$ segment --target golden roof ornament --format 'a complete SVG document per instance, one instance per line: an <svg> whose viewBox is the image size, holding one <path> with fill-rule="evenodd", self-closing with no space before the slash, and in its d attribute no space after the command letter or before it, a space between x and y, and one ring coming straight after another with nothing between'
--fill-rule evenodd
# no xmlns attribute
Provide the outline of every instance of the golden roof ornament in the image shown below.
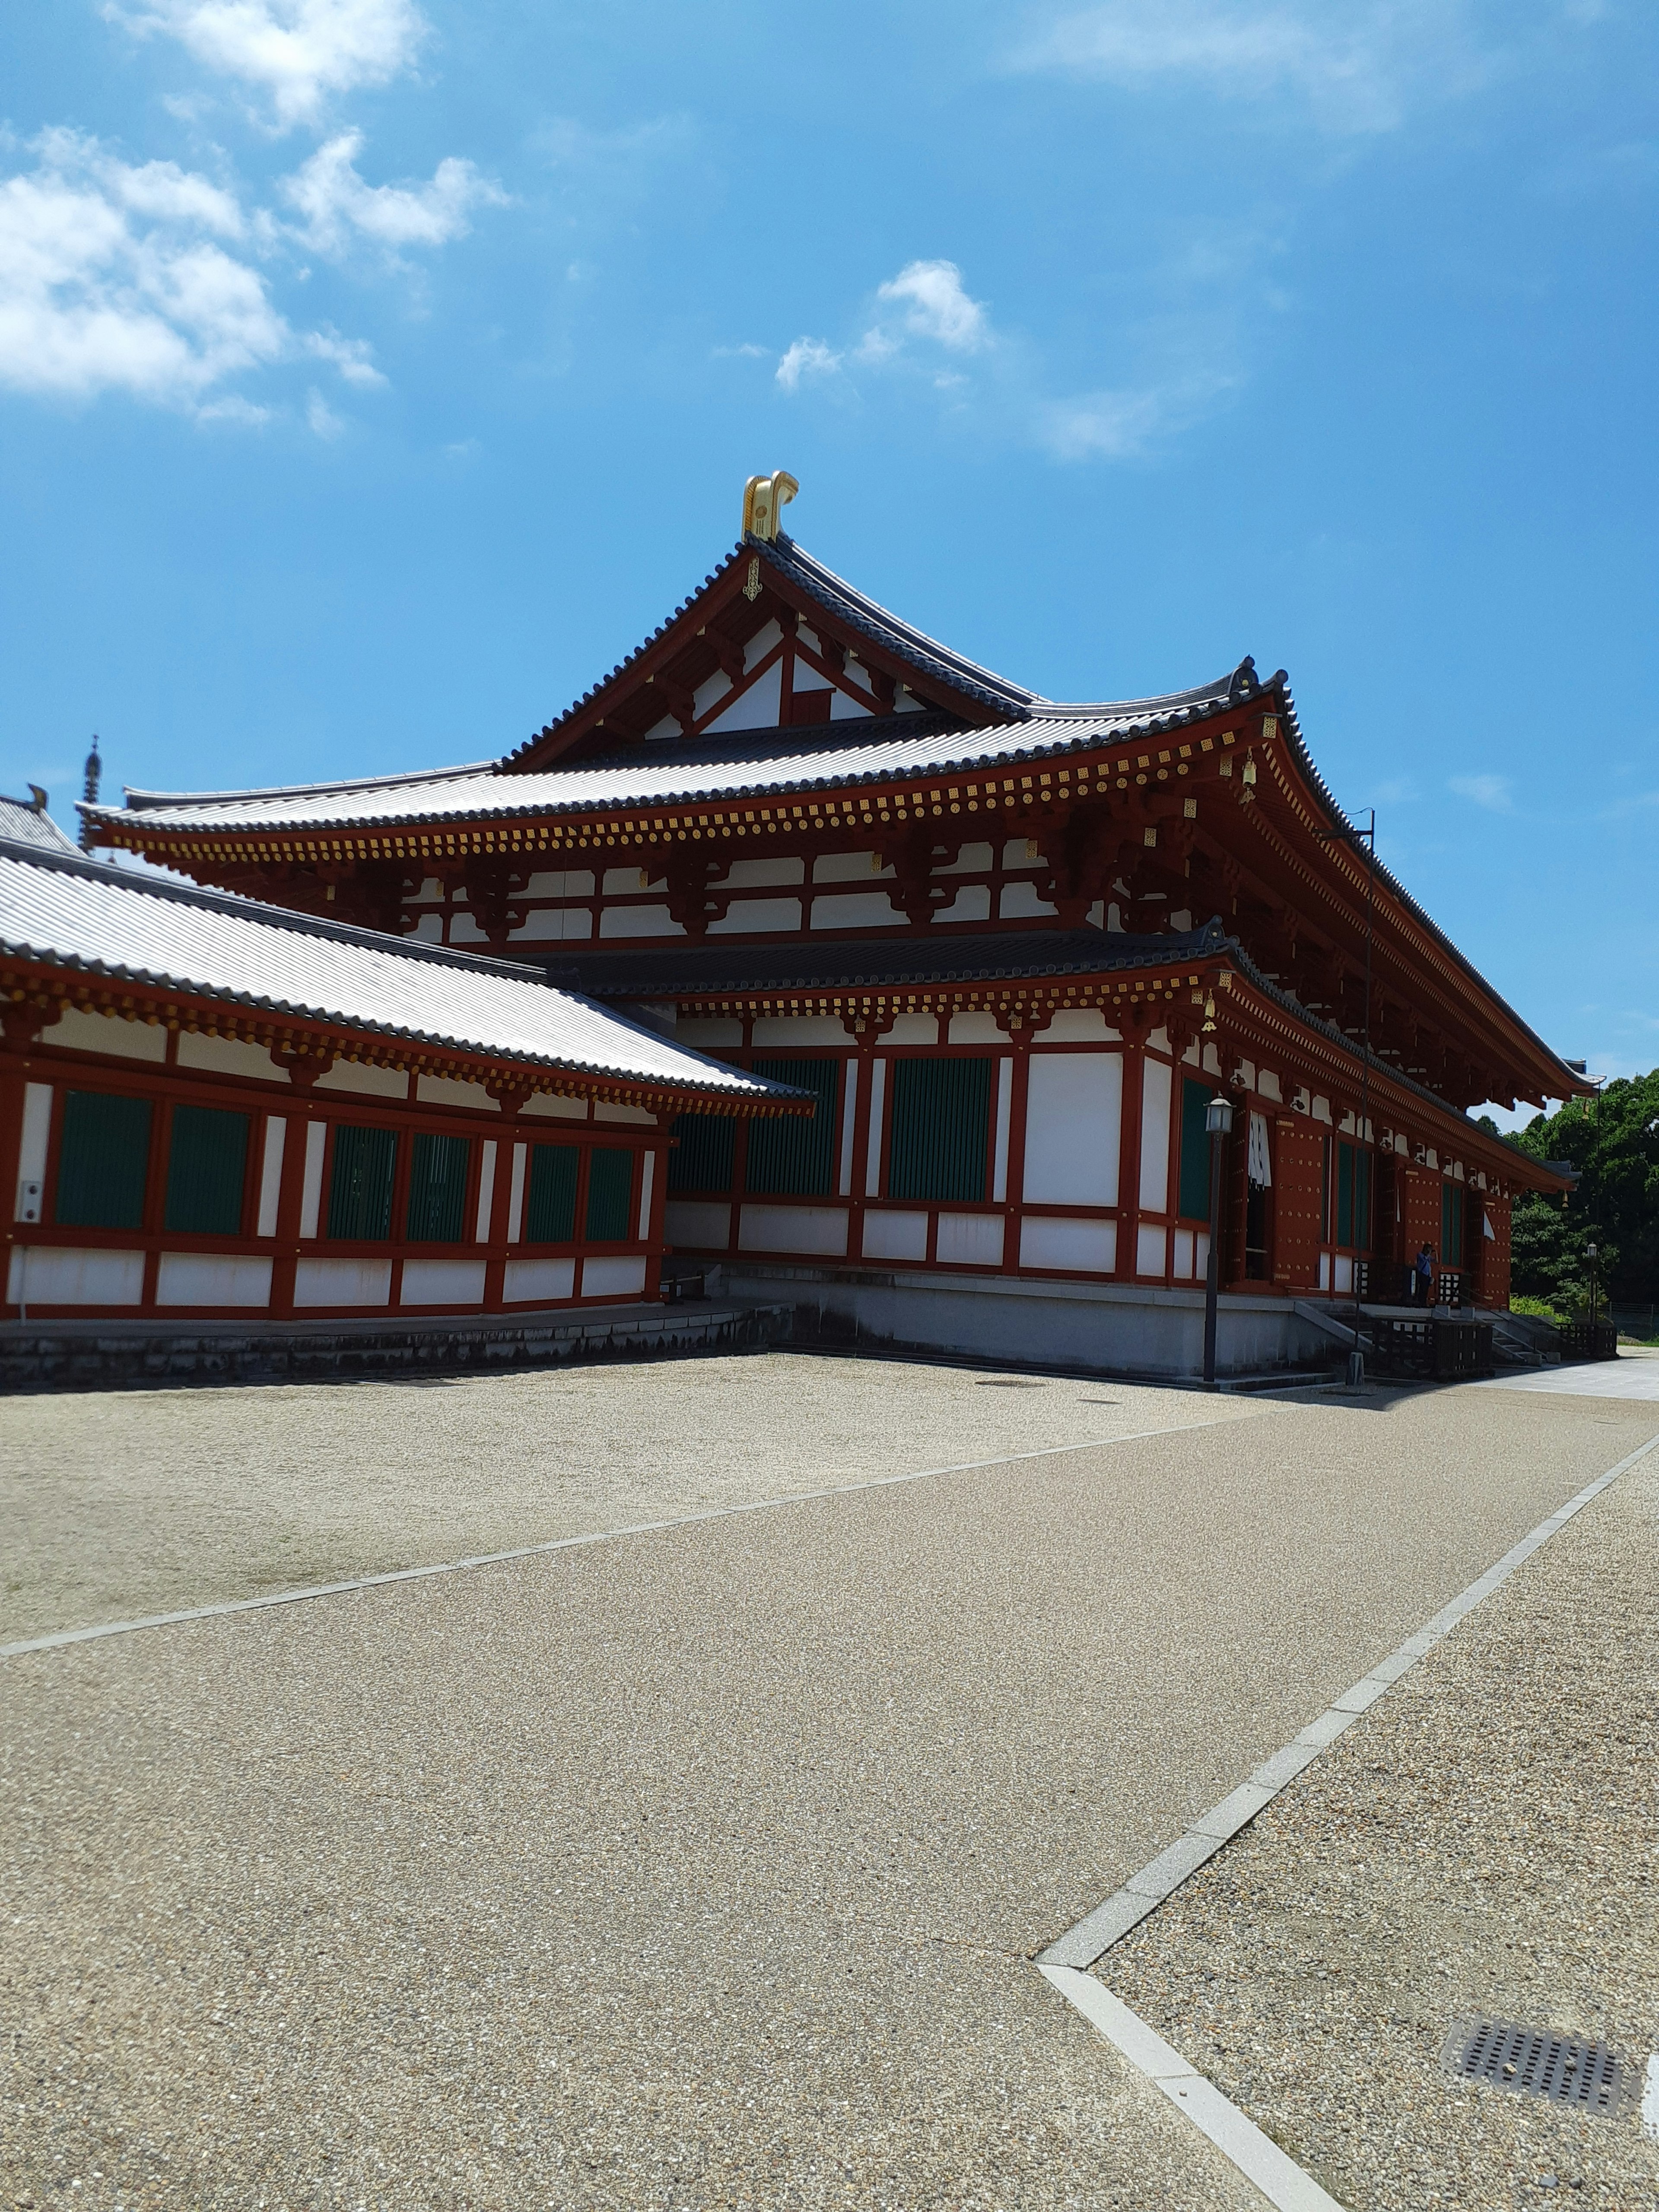
<svg viewBox="0 0 1659 2212"><path fill-rule="evenodd" d="M785 471L779 470L768 476L753 476L746 482L743 507L743 533L765 542L775 542L778 537L781 508L799 493L799 482Z"/></svg>

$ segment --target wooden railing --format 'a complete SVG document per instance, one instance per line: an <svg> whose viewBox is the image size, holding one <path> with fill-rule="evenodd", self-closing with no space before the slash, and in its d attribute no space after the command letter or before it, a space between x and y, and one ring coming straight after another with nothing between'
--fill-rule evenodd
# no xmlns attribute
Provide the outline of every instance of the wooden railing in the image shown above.
<svg viewBox="0 0 1659 2212"><path fill-rule="evenodd" d="M1618 1358L1616 1327L1609 1322L1568 1322L1559 1326L1560 1355L1563 1364L1612 1359Z"/></svg>

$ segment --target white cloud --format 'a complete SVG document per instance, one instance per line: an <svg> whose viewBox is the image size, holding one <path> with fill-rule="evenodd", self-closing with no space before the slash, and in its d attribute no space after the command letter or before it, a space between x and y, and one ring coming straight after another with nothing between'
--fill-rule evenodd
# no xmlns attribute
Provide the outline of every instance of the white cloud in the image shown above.
<svg viewBox="0 0 1659 2212"><path fill-rule="evenodd" d="M307 393L306 415L307 426L315 435L326 441L332 440L342 434L346 427L344 420L329 407L319 391L313 387Z"/></svg>
<svg viewBox="0 0 1659 2212"><path fill-rule="evenodd" d="M1488 810L1498 812L1513 812L1510 781L1505 777L1493 773L1451 778L1448 787L1453 792Z"/></svg>
<svg viewBox="0 0 1659 2212"><path fill-rule="evenodd" d="M793 342L781 358L775 374L776 381L786 392L794 392L804 380L822 378L834 374L842 366L842 356L817 338L802 337Z"/></svg>
<svg viewBox="0 0 1659 2212"><path fill-rule="evenodd" d="M1198 80L1216 96L1257 100L1277 90L1299 97L1322 127L1341 133L1374 133L1398 127L1415 96L1442 98L1468 90L1491 73L1498 58L1472 34L1466 0L1351 0L1340 8L1316 0L1111 0L1060 16L1014 60L1017 69L1060 72L1140 90L1161 80Z"/></svg>
<svg viewBox="0 0 1659 2212"><path fill-rule="evenodd" d="M1130 459L1191 425L1206 414L1231 386L1235 380L1219 373L1179 374L1145 387L1092 392L1042 404L1036 410L1037 441L1056 459L1066 461Z"/></svg>
<svg viewBox="0 0 1659 2212"><path fill-rule="evenodd" d="M507 196L468 161L452 157L441 161L429 183L374 186L365 182L354 165L364 143L362 133L353 129L330 139L278 187L283 198L303 217L305 243L315 251L335 256L345 252L355 232L391 250L407 246L437 246L468 233L471 211L477 206L507 204Z"/></svg>
<svg viewBox="0 0 1659 2212"><path fill-rule="evenodd" d="M152 4L131 9L110 3L104 12L139 35L162 34L177 39L204 68L257 88L270 96L279 129L313 118L329 94L386 82L410 66L428 28L412 0L152 0Z"/></svg>
<svg viewBox="0 0 1659 2212"><path fill-rule="evenodd" d="M35 143L36 169L0 180L0 380L19 390L86 398L114 389L156 403L202 410L216 388L242 372L267 367L304 349L330 359L353 381L378 380L363 346L328 334L295 334L272 302L263 274L226 247L245 241L251 228L235 198L208 179L164 163L127 166L88 137L54 130ZM232 419L240 410L221 398L215 418Z"/></svg>
<svg viewBox="0 0 1659 2212"><path fill-rule="evenodd" d="M903 326L908 333L929 339L956 351L976 350L990 342L991 329L984 307L969 297L963 286L960 269L952 261L916 259L878 289L878 300L904 306ZM891 342L885 332L873 331L866 336L866 347L874 337L883 350L890 349Z"/></svg>

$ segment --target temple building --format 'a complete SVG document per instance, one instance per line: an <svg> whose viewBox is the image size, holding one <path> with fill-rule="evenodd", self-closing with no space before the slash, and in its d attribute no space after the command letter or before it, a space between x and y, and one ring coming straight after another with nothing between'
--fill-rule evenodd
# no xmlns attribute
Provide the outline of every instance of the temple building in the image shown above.
<svg viewBox="0 0 1659 2212"><path fill-rule="evenodd" d="M697 590L594 688L504 757L456 769L274 790L127 793L125 806L86 808L91 836L229 894L398 940L409 957L536 964L555 993L576 994L744 1081L811 1097L811 1117L678 1106L665 1158L665 1264L791 1303L831 1335L1170 1374L1195 1365L1210 1237L1209 1100L1232 1101L1218 1218L1224 1364L1273 1365L1328 1348L1334 1300L1398 1301L1412 1256L1429 1246L1442 1304L1499 1311L1507 1305L1511 1198L1559 1180L1476 1125L1469 1109L1580 1094L1587 1086L1471 966L1355 833L1313 765L1284 671L1263 677L1248 658L1214 680L1151 699L1061 703L995 674L915 629L823 566L780 527L795 483L781 471L746 488L742 537Z"/></svg>
<svg viewBox="0 0 1659 2212"><path fill-rule="evenodd" d="M546 982L538 969L380 935L82 858L39 809L0 800L0 1152L15 1170L5 1282L6 1318L23 1323L101 1316L175 1322L499 1314L650 1301L659 1293L669 1125L676 1115L801 1116L811 1098L709 1060Z"/></svg>

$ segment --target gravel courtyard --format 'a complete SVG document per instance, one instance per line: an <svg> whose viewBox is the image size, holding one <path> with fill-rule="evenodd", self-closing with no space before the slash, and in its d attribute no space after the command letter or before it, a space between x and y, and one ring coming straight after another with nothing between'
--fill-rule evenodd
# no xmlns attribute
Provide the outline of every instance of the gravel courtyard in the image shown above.
<svg viewBox="0 0 1659 2212"><path fill-rule="evenodd" d="M1031 1389L954 1369L770 1356L434 1386L363 1385L18 1400L3 1409L11 1637L701 1511L719 1516L337 1597L140 1631L6 1659L1 1807L8 1907L0 1936L10 2069L0 2111L0 2203L82 2208L539 2206L659 2212L784 2206L969 2211L1258 2206L1251 2188L1053 1994L1030 1960L1546 1515L1654 1432L1650 1405L1479 1389L1250 1402L1052 1379Z"/></svg>

